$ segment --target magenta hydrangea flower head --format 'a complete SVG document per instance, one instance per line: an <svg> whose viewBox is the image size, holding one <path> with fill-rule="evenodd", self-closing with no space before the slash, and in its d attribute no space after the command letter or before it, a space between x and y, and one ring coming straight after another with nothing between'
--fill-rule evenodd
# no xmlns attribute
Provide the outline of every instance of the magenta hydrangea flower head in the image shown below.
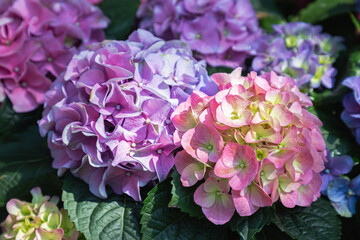
<svg viewBox="0 0 360 240"><path fill-rule="evenodd" d="M183 186L187 187L195 185L199 181L205 181L196 190L194 196L195 203L201 206L206 217L215 224L223 224L229 220L234 212L234 208L240 216L249 216L255 212L261 207L270 206L279 199L284 206L291 208L295 206L308 206L320 196L321 178L320 173L324 168L324 161L326 161L326 147L319 128L323 123L306 109L313 104L308 97L298 89L294 80L286 76L279 76L274 72L258 75L253 71L245 77L241 76L241 68L237 68L231 74L221 73L216 73L212 75L213 80L217 83L220 91L213 96L209 96L202 92L196 91L172 113L171 119L176 129L174 136L175 142L183 147L182 151L178 152L175 158L175 167L180 174Z"/></svg>
<svg viewBox="0 0 360 240"><path fill-rule="evenodd" d="M142 0L137 15L141 19L140 28L146 29L152 32L157 36L167 39L180 39L188 43L193 51L196 58L203 59L211 66L224 66L234 68L240 65L244 66L245 61L250 55L250 50L249 46L263 34L259 26L256 14L249 0L224 0L220 1L212 0L201 1L195 0L181 0L177 1L169 0Z"/></svg>
<svg viewBox="0 0 360 240"><path fill-rule="evenodd" d="M251 46L255 57L252 63L252 69L255 71L265 72L272 71L276 72L277 74L289 76L295 80L296 84L299 88L318 88L321 86L328 88L332 88L335 80L336 70L332 65L335 61L340 50L343 48L342 43L343 39L340 37L333 37L328 34L322 32L321 26L314 26L310 24L302 22L294 22L278 25L274 25L274 32L269 35L265 35Z"/></svg>
<svg viewBox="0 0 360 240"><path fill-rule="evenodd" d="M118 194L126 194L140 201L140 187L155 179L164 180L174 164L173 151L176 147L173 138L174 128L170 120L170 115L178 104L186 100L193 90L200 90L210 94L217 93L217 87L207 74L204 61L198 62L192 56L191 50L181 41L165 41L155 37L149 32L141 29L131 34L128 41L105 41L92 45L86 50L74 56L65 73L56 80L46 95L43 119L39 121L40 131L43 136L48 135L48 144L54 159L53 164L60 175L68 169L75 175L89 183L91 192L102 198L108 197L104 186L108 185Z"/></svg>
<svg viewBox="0 0 360 240"><path fill-rule="evenodd" d="M104 39L103 29L107 27L109 21L103 14L100 9L92 5L85 0L71 0L67 1L61 0L15 0L2 2L0 10L0 101L4 100L6 95L9 98L13 105L14 112L25 112L32 111L40 105L44 103L44 98L45 92L49 89L51 82L64 71L72 56L76 52L87 44Z"/></svg>
<svg viewBox="0 0 360 240"><path fill-rule="evenodd" d="M46 240L50 239L59 240L74 240L78 239L79 233L76 229L74 223L72 223L65 209L60 209L56 206L60 199L55 196L51 198L48 196L43 196L40 188L36 187L31 190L32 197L32 202L28 202L17 199L12 199L6 204L6 208L9 214L5 220L5 221L0 224L2 230L1 239L9 239L13 240L17 239L40 240Z"/></svg>

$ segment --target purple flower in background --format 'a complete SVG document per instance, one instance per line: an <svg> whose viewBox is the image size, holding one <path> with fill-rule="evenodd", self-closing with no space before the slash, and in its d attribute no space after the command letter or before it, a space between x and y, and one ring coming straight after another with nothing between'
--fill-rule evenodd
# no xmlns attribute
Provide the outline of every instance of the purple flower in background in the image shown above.
<svg viewBox="0 0 360 240"><path fill-rule="evenodd" d="M347 177L336 177L333 181L329 183L327 193L329 199L330 199L331 203L335 209L338 213L340 215L344 217L351 217L353 213L354 215L356 210L356 203L360 196L360 175L350 181Z"/></svg>
<svg viewBox="0 0 360 240"><path fill-rule="evenodd" d="M328 162L325 162L325 168L326 168L321 174L322 179L321 192L322 194L326 195L329 183L341 175L344 175L350 172L354 165L353 160L351 157L346 155L342 156L337 156L331 157L331 154L328 150L327 157Z"/></svg>
<svg viewBox="0 0 360 240"><path fill-rule="evenodd" d="M344 121L347 126L351 129L356 139L356 143L360 144L360 77L356 76L353 76L348 78L343 81L343 85L347 86L353 90L353 92L345 95L343 101L344 108L345 108L341 115L342 120Z"/></svg>
<svg viewBox="0 0 360 240"><path fill-rule="evenodd" d="M48 135L48 143L53 159L53 167L57 169L59 176L69 169L74 175L89 183L90 191L98 197L107 198L106 185L110 186L116 194L126 194L140 201L140 187L145 186L149 181L157 179L162 180L166 178L174 164L173 151L176 147L173 140L174 128L169 118L174 109L195 90L203 91L210 95L215 94L218 90L216 85L207 74L204 61L197 62L192 56L191 51L183 42L175 40L167 42L144 30L139 30L131 34L128 41L105 41L91 45L85 50L74 56L64 73L55 81L46 95L43 117L39 122L40 131L43 136Z"/></svg>
<svg viewBox="0 0 360 240"><path fill-rule="evenodd" d="M10 99L15 112L28 112L33 110L44 103L45 93L49 88L52 81L64 71L72 56L80 50L78 49L84 49L87 44L103 40L104 36L103 29L107 27L109 21L103 14L99 8L94 6L85 0L56 0L52 1L48 0L1 0L0 6L0 103L5 100L6 96Z"/></svg>
<svg viewBox="0 0 360 240"><path fill-rule="evenodd" d="M244 66L245 61L250 55L250 50L249 46L263 34L259 26L256 14L249 0L223 0L219 1L213 0L182 0L178 1L168 0L143 0L136 15L141 19L140 28L146 29L158 36L168 40L173 39L180 39L186 42L194 52L196 58L206 60L209 65L214 66L220 66L233 67Z"/></svg>
<svg viewBox="0 0 360 240"><path fill-rule="evenodd" d="M254 57L252 64L252 69L259 72L275 71L276 73L289 76L295 80L298 87L305 88L317 88L322 85L327 88L332 88L335 80L336 70L332 65L335 61L338 53L342 48L342 38L338 37L333 37L323 32L321 27L302 22L293 22L280 25L273 25L274 31L271 35L265 35L251 46L253 51Z"/></svg>

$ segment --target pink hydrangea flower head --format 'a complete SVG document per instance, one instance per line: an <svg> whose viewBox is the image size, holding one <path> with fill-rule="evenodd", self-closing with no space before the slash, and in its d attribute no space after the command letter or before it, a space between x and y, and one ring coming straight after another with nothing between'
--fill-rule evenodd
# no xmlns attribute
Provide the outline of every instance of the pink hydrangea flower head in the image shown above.
<svg viewBox="0 0 360 240"><path fill-rule="evenodd" d="M99 8L94 6L85 0L74 1L76 0L67 1L57 0L53 1L45 0L15 0L2 2L0 8L0 77L2 80L0 83L0 102L4 101L6 95L9 98L13 106L14 112L28 112L33 110L44 103L45 92L49 89L52 80L59 76L66 68L73 54L84 48L87 44L104 39L103 29L107 27L109 21L103 14Z"/></svg>
<svg viewBox="0 0 360 240"><path fill-rule="evenodd" d="M88 49L75 55L70 62L65 73L56 80L46 95L43 117L39 122L40 132L44 137L48 133L48 144L54 159L53 164L60 176L67 170L89 184L90 191L97 196L103 198L107 198L106 185L110 186L116 194L126 194L140 202L140 188L157 178L160 182L165 179L174 165L174 156L173 151L177 146L174 141L174 126L170 120L171 114L180 103L184 110L176 110L182 115L173 123L184 130L194 128L193 122L188 126L187 121L198 121L197 119L189 120L186 112L189 107L194 112L201 112L201 106L207 104L207 94L214 94L217 90L216 84L212 82L207 74L204 61L197 62L192 56L191 50L180 41L165 41L144 30L139 30L131 34L128 41L106 41L89 45ZM220 134L215 139L211 134L207 134L207 142L203 142L196 133L188 135L189 142L192 137L200 145L214 146L212 150L196 151L203 159L217 154L222 148ZM201 162L195 164L187 163L189 175L183 179L190 186L193 182L190 169L200 171L194 176L200 179ZM194 90L194 94L189 101L185 101ZM198 131L207 132L204 126Z"/></svg>
<svg viewBox="0 0 360 240"><path fill-rule="evenodd" d="M197 100L200 107L196 108L191 105L189 99L197 99L202 95L197 92L192 95L172 113L171 118L176 129L174 136L179 137L179 142L184 150L178 153L175 158L175 165L180 175L184 186L191 186L204 179L206 184L209 178L213 178L219 182L226 181L231 191L227 190L223 192L231 195L235 209L240 216L249 216L255 212L261 207L270 206L279 199L283 205L290 208L296 206L308 206L320 196L321 177L320 173L324 168L326 157L325 143L319 128L322 124L319 119L308 111L307 107L312 105L311 101L304 93L300 92L293 79L275 74L274 72L258 75L253 71L246 76L241 76L241 68L237 68L231 74L221 73L216 73L211 76L218 85L220 91L213 96L203 95L203 100ZM210 220L214 222L214 215L206 215L204 209L208 208L213 199L205 189L203 184L195 191L195 202L201 206L205 214ZM219 224L223 224L220 219L215 219ZM208 150L215 149L215 153Z"/></svg>
<svg viewBox="0 0 360 240"><path fill-rule="evenodd" d="M187 43L194 52L197 58L206 60L207 63L212 66L225 66L233 68L245 65L245 61L250 55L250 46L253 42L261 37L262 32L259 26L256 14L249 0L227 0L217 1L213 0L207 1L185 0L176 1L168 0L142 0L137 15L140 19L140 28L146 29L152 32L157 36L167 39L180 39Z"/></svg>
<svg viewBox="0 0 360 240"><path fill-rule="evenodd" d="M6 204L6 208L9 214L5 220L5 221L0 224L3 233L0 236L3 239L33 239L44 240L51 239L62 240L60 239L70 240L77 239L79 234L75 227L74 223L71 222L66 210L57 208L57 204L60 198L56 197L43 196L39 187L31 189L31 193L33 197L31 202L22 201L17 199L12 199Z"/></svg>

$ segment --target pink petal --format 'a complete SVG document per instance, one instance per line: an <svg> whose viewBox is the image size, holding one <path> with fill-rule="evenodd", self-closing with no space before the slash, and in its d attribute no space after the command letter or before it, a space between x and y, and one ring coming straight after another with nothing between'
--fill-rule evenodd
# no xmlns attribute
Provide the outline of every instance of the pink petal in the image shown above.
<svg viewBox="0 0 360 240"><path fill-rule="evenodd" d="M205 216L213 223L217 225L221 225L224 224L230 220L233 215L235 211L235 207L232 198L230 194L221 194L216 200L214 205L212 207L208 208L203 207L202 210Z"/></svg>

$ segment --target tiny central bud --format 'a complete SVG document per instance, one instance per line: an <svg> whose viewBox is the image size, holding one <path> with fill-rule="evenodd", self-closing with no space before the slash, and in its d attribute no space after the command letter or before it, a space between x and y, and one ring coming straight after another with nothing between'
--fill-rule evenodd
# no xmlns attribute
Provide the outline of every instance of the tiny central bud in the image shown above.
<svg viewBox="0 0 360 240"><path fill-rule="evenodd" d="M178 77L174 76L174 79L173 77L174 81L178 81L179 80Z"/></svg>
<svg viewBox="0 0 360 240"><path fill-rule="evenodd" d="M143 83L139 83L139 85L138 83L139 87L143 87Z"/></svg>
<svg viewBox="0 0 360 240"><path fill-rule="evenodd" d="M264 171L261 171L260 174L260 176L264 176Z"/></svg>
<svg viewBox="0 0 360 240"><path fill-rule="evenodd" d="M159 155L160 154L162 153L162 149L158 149L157 151Z"/></svg>
<svg viewBox="0 0 360 240"><path fill-rule="evenodd" d="M208 145L206 148L211 151L212 149L213 151L213 146L212 145Z"/></svg>
<svg viewBox="0 0 360 240"><path fill-rule="evenodd" d="M347 193L349 195L347 196L352 196L356 194L350 189L349 189Z"/></svg>
<svg viewBox="0 0 360 240"><path fill-rule="evenodd" d="M150 119L148 117L145 121L146 124L149 124L150 123Z"/></svg>
<svg viewBox="0 0 360 240"><path fill-rule="evenodd" d="M5 45L10 45L11 43L11 41L10 40L6 40L5 43Z"/></svg>
<svg viewBox="0 0 360 240"><path fill-rule="evenodd" d="M133 142L131 145L131 147L135 148L136 147L136 143Z"/></svg>
<svg viewBox="0 0 360 240"><path fill-rule="evenodd" d="M47 60L48 62L52 62L53 61L52 57L48 57Z"/></svg>
<svg viewBox="0 0 360 240"><path fill-rule="evenodd" d="M127 176L131 176L131 173L129 172L126 173Z"/></svg>
<svg viewBox="0 0 360 240"><path fill-rule="evenodd" d="M120 105L116 105L116 109L119 110L121 109L121 106Z"/></svg>
<svg viewBox="0 0 360 240"><path fill-rule="evenodd" d="M245 167L245 163L242 161L239 165L240 168L244 168Z"/></svg>
<svg viewBox="0 0 360 240"><path fill-rule="evenodd" d="M196 33L196 37L195 35L196 39L201 39L201 35L198 33L197 35Z"/></svg>
<svg viewBox="0 0 360 240"><path fill-rule="evenodd" d="M25 82L21 82L21 86L24 88L28 87L27 86L27 83Z"/></svg>
<svg viewBox="0 0 360 240"><path fill-rule="evenodd" d="M20 71L19 67L15 67L14 69L14 73L15 71L16 73Z"/></svg>
<svg viewBox="0 0 360 240"><path fill-rule="evenodd" d="M166 119L165 123L168 124L172 123L171 122L171 120L170 119Z"/></svg>

